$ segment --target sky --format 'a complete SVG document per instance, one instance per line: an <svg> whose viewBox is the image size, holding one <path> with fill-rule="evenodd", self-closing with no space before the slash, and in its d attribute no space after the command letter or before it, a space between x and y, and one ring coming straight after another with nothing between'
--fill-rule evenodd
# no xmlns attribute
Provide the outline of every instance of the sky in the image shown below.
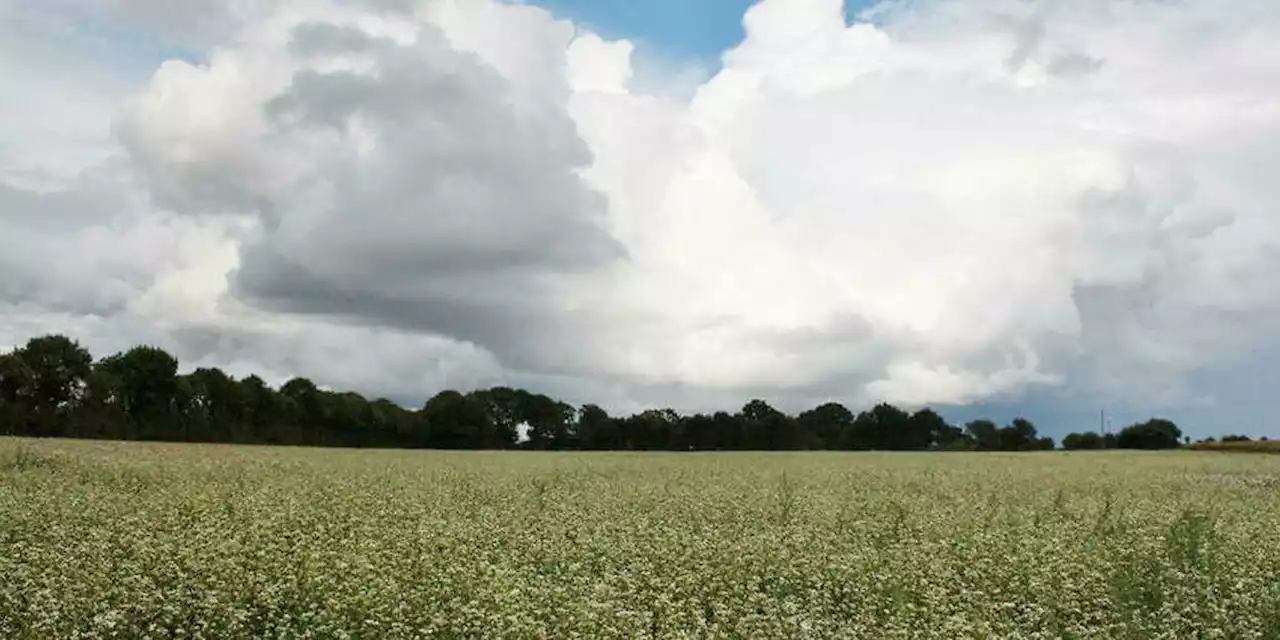
<svg viewBox="0 0 1280 640"><path fill-rule="evenodd" d="M1095 427L1104 409L1117 427L1157 415L1174 419L1192 436L1239 432L1280 437L1270 404L1280 322L1280 9L1273 0L924 0L848 5L835 0L580 1L420 0L0 0L0 319L0 349L50 331L71 334L101 357L143 342L171 350L187 369L210 365L280 383L294 376L416 406L441 389L514 385L622 413L658 406L684 411L733 410L758 397L792 413L832 400L860 409L877 402L938 407L950 419L1029 417L1051 436Z"/></svg>
<svg viewBox="0 0 1280 640"><path fill-rule="evenodd" d="M741 18L756 1L752 0L648 0L644 2L628 2L620 0L528 0L528 4L544 7L556 15L568 19L606 38L628 40L660 57L717 68L720 54L738 44L745 37ZM844 4L846 20L853 21L860 11L869 7L873 3L863 0L852 0Z"/></svg>

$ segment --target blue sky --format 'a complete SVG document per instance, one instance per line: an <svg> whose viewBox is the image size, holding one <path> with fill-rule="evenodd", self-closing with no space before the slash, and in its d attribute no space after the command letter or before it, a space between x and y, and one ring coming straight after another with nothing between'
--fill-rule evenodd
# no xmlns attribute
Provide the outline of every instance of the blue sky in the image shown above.
<svg viewBox="0 0 1280 640"><path fill-rule="evenodd" d="M757 0L528 0L528 3L546 7L558 16L572 19L609 38L626 38L637 42L640 47L660 50L664 55L713 62L725 50L742 40L742 18L746 11ZM873 3L866 0L847 0L846 11L850 16Z"/></svg>

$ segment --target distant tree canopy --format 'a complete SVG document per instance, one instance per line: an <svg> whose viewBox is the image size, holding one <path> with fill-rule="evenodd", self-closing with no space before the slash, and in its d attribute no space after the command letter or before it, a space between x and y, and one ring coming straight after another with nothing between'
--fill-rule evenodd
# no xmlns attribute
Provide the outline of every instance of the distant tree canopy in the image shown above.
<svg viewBox="0 0 1280 640"><path fill-rule="evenodd" d="M1153 419L1146 422L1129 426L1121 430L1119 434L1107 434L1101 437L1097 432L1071 433L1063 439L1063 448L1071 450L1124 449L1156 450L1180 448L1183 444L1183 436L1181 430L1171 421L1164 419Z"/></svg>
<svg viewBox="0 0 1280 640"><path fill-rule="evenodd" d="M1151 450L1180 448L1183 433L1173 422L1163 419L1153 419L1146 422L1129 426L1120 432L1117 439L1117 447L1125 449L1146 449Z"/></svg>
<svg viewBox="0 0 1280 640"><path fill-rule="evenodd" d="M628 417L614 417L591 403L579 408L541 394L505 387L469 392L441 391L413 411L383 397L372 401L356 393L325 390L306 378L294 378L274 389L255 374L239 380L217 368L202 368L180 375L178 359L156 346L140 346L96 361L76 340L59 335L37 337L11 352L0 354L0 435L317 446L458 449L622 450L945 450L1028 451L1054 449L1053 439L1040 437L1034 424L1021 416L1003 427L989 420L972 420L962 428L948 423L939 413L927 408L911 412L884 402L857 413L836 402L826 403L792 417L757 398L736 411L684 416L670 409L650 409ZM1157 419L1127 428L1118 435L1072 434L1062 441L1067 449L1135 448L1152 449L1176 447L1182 433L1172 422Z"/></svg>

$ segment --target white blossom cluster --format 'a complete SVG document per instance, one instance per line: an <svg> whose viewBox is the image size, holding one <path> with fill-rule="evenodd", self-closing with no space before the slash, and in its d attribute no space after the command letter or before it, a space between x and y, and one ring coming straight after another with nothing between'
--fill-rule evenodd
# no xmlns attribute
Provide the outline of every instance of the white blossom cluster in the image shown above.
<svg viewBox="0 0 1280 640"><path fill-rule="evenodd" d="M1280 633L1280 504L1275 495L1280 458L1192 453L984 454L577 454L388 452L0 440L0 638L175 638L1277 638Z"/></svg>

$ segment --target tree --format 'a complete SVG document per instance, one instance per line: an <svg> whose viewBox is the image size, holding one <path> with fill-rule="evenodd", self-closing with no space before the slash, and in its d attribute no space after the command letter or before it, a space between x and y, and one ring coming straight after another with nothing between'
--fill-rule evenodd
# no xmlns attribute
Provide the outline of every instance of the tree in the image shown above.
<svg viewBox="0 0 1280 640"><path fill-rule="evenodd" d="M12 403L29 403L33 401L36 390L36 374L20 355L16 353L0 354L0 401Z"/></svg>
<svg viewBox="0 0 1280 640"><path fill-rule="evenodd" d="M855 417L853 413L843 405L834 402L824 404L800 414L796 420L801 432L807 436L811 435L817 447L822 449L835 450L848 448L848 442Z"/></svg>
<svg viewBox="0 0 1280 640"><path fill-rule="evenodd" d="M755 450L792 450L800 447L799 429L792 419L762 400L756 399L746 403L740 413L740 418L743 424L747 440L746 447Z"/></svg>
<svg viewBox="0 0 1280 640"><path fill-rule="evenodd" d="M280 424L282 403L277 393L258 375L250 375L239 382L244 399L246 410L246 420L250 428L246 430L251 442L274 444L289 444L281 435L277 428Z"/></svg>
<svg viewBox="0 0 1280 640"><path fill-rule="evenodd" d="M913 413L908 421L906 449L919 450L942 447L949 445L960 436L960 431L946 422L944 418L932 409L926 408Z"/></svg>
<svg viewBox="0 0 1280 640"><path fill-rule="evenodd" d="M852 427L852 434L850 448L857 450L888 450L907 449L915 440L908 434L910 416L900 408L887 403L881 403L869 410L861 412L856 418Z"/></svg>
<svg viewBox="0 0 1280 640"><path fill-rule="evenodd" d="M331 446L358 447L368 446L375 438L375 423L374 410L366 398L359 393L351 392L333 393L321 391L323 444Z"/></svg>
<svg viewBox="0 0 1280 640"><path fill-rule="evenodd" d="M1121 431L1117 439L1118 447L1124 449L1139 449L1150 450L1179 448L1182 435L1181 430L1171 421L1164 419L1151 419L1144 423L1136 424L1127 427Z"/></svg>
<svg viewBox="0 0 1280 640"><path fill-rule="evenodd" d="M122 354L117 354L101 361L99 367L118 381L120 406L138 427L142 438L168 440L177 438L176 401L178 390L177 370L178 362L172 355L161 349L150 346L137 346Z"/></svg>
<svg viewBox="0 0 1280 640"><path fill-rule="evenodd" d="M420 419L424 422L427 435L426 443L430 448L445 449L478 449L484 447L485 422L489 419L484 406L474 398L469 398L456 391L447 390L439 393L427 402L420 414Z"/></svg>
<svg viewBox="0 0 1280 640"><path fill-rule="evenodd" d="M194 418L200 423L194 429L199 440L214 442L248 442L252 440L246 430L247 405L242 388L233 378L218 368L199 368L185 377L191 390L193 409L197 414Z"/></svg>
<svg viewBox="0 0 1280 640"><path fill-rule="evenodd" d="M371 402L358 393L325 390L303 377L292 378L275 390L255 374L238 381L217 368L203 368L178 376L178 359L156 346L138 346L95 363L80 343L62 335L45 335L0 356L0 434L361 447L367 446L507 449L517 445L517 428L529 429L523 447L540 449L719 450L876 449L885 450L1038 450L1055 448L1053 439L1039 436L1032 422L1021 417L1001 429L989 420L973 420L961 430L927 407L910 413L884 402L856 414L837 402L828 402L793 417L756 398L737 411L683 416L671 409L646 410L624 419L613 418L596 404L577 408L548 396L503 386L476 392L440 391L415 412L383 397ZM1168 420L1153 420L1127 428L1121 435L1070 434L1062 443L1067 449L1176 447L1182 433Z"/></svg>
<svg viewBox="0 0 1280 640"><path fill-rule="evenodd" d="M715 438L714 428L715 424L711 417L705 414L700 413L682 418L679 431L682 435L684 443L692 450L706 450L714 448Z"/></svg>
<svg viewBox="0 0 1280 640"><path fill-rule="evenodd" d="M965 427L966 432L974 442L975 446L978 450L989 451L999 450L1001 445L999 430L993 421L983 419L968 422Z"/></svg>
<svg viewBox="0 0 1280 640"><path fill-rule="evenodd" d="M79 410L74 418L76 437L118 439L137 439L139 436L135 425L131 424L121 402L120 380L96 365L87 379L84 395Z"/></svg>
<svg viewBox="0 0 1280 640"><path fill-rule="evenodd" d="M605 410L594 404L583 405L578 413L576 430L578 435L580 447L589 450L605 450L621 448L617 426Z"/></svg>
<svg viewBox="0 0 1280 640"><path fill-rule="evenodd" d="M515 445L517 438L517 428L524 420L526 392L506 387L497 387L473 393L473 397L485 408L488 422L486 423L491 429L488 448L510 448Z"/></svg>
<svg viewBox="0 0 1280 640"><path fill-rule="evenodd" d="M1096 432L1090 431L1083 433L1071 433L1064 438L1062 444L1064 449L1071 450L1095 450L1102 449L1104 445L1103 438Z"/></svg>
<svg viewBox="0 0 1280 640"><path fill-rule="evenodd" d="M530 426L528 448L535 449L567 449L573 446L574 434L570 431L576 411L573 407L565 403L556 401L546 395L530 393L520 390L521 420Z"/></svg>
<svg viewBox="0 0 1280 640"><path fill-rule="evenodd" d="M92 355L76 341L63 335L52 334L31 339L14 354L27 369L25 385L29 385L22 393L28 400L35 426L33 435L48 436L71 435L63 433L69 415L81 398L92 367ZM9 363L9 368L18 369L16 363Z"/></svg>
<svg viewBox="0 0 1280 640"><path fill-rule="evenodd" d="M651 409L619 421L619 425L624 449L633 450L672 450L680 448L678 433L680 418L676 412L670 409L655 410Z"/></svg>
<svg viewBox="0 0 1280 640"><path fill-rule="evenodd" d="M739 416L725 411L718 411L711 415L713 437L712 440L713 444L712 448L718 450L737 450L745 448L745 432L743 424Z"/></svg>
<svg viewBox="0 0 1280 640"><path fill-rule="evenodd" d="M281 386L278 393L282 404L282 408L288 415L283 416L285 424L281 425L279 436L289 444L312 445L328 445L326 430L328 425L325 394L308 378L296 377L289 380Z"/></svg>
<svg viewBox="0 0 1280 640"><path fill-rule="evenodd" d="M387 398L379 398L370 404L371 421L370 438L365 446L390 447L404 447L413 446L410 444L414 429L413 414L409 411Z"/></svg>
<svg viewBox="0 0 1280 640"><path fill-rule="evenodd" d="M997 435L1000 451L1027 451L1041 449L1041 444L1038 440L1036 427L1029 421L1021 417L1016 419L1009 425L999 430Z"/></svg>
<svg viewBox="0 0 1280 640"><path fill-rule="evenodd" d="M0 435L18 435L28 433L28 422L34 404L35 388L35 373L17 353L7 353L0 355Z"/></svg>

